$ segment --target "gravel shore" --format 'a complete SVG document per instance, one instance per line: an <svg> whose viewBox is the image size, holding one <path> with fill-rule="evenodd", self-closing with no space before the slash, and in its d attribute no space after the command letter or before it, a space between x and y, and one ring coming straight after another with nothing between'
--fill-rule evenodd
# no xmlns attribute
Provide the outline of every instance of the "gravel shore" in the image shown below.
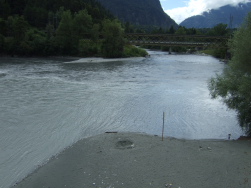
<svg viewBox="0 0 251 188"><path fill-rule="evenodd" d="M135 133L105 133L100 135L84 139L78 142L51 159L47 164L39 168L34 172L14 187L19 188L100 188L164 188L168 187L177 188L251 188L251 141L235 141L213 140L182 140L171 138L165 138L162 142L161 137Z"/></svg>
<svg viewBox="0 0 251 188"><path fill-rule="evenodd" d="M92 57L94 58L90 57L92 58L82 58L75 60L67 62L64 63L97 63L112 62L116 62L120 61L124 62L129 61L141 61L146 58L142 57L137 57L121 58L104 58Z"/></svg>

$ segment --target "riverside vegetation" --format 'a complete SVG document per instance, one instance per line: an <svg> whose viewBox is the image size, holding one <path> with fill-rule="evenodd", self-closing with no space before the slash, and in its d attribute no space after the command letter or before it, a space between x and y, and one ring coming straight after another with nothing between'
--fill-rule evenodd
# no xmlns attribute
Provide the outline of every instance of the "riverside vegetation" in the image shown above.
<svg viewBox="0 0 251 188"><path fill-rule="evenodd" d="M0 0L0 55L41 56L53 56L57 55L72 56L80 56L85 57L89 56L118 57L147 56L147 52L143 49L128 45L123 37L124 33L151 33L166 34L189 35L204 35L225 36L231 33L226 24L221 24L209 29L199 29L182 27L177 28L173 26L169 28L165 28L153 26L133 25L127 22L123 24L115 18L95 0L80 0L76 1L56 0L47 1L37 0ZM204 52L219 58L225 58L226 48L221 50L211 49ZM175 47L171 49L175 52L186 52L188 49L184 47ZM169 47L159 47L159 49L165 50L169 50ZM157 48L154 46L142 46L148 48Z"/></svg>
<svg viewBox="0 0 251 188"><path fill-rule="evenodd" d="M215 77L210 80L209 85L210 92L212 97L215 98L220 97L227 106L231 109L236 110L240 126L245 130L248 136L251 136L251 56L250 52L251 44L251 12L250 12L242 26L235 32L233 38L229 42L229 46L232 54L232 58L222 74Z"/></svg>
<svg viewBox="0 0 251 188"><path fill-rule="evenodd" d="M41 0L0 0L0 54L28 56L32 56L37 55L41 56L58 55L85 56L123 57L134 56L143 56L147 55L147 51L132 46L126 45L123 36L124 29L122 24L117 20L97 2L94 0L80 0L76 1L58 0L43 1ZM102 40L99 39L101 35Z"/></svg>

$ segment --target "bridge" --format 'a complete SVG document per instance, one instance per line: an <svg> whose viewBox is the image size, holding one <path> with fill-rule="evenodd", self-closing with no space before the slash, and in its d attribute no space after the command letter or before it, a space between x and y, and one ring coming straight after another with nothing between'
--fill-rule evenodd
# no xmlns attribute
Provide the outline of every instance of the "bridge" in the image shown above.
<svg viewBox="0 0 251 188"><path fill-rule="evenodd" d="M212 48L216 49L217 48L227 48L227 42L229 38L224 36L216 36L196 35L181 35L161 34L146 34L132 33L128 33L124 35L128 44L143 46L144 45L157 46L178 47L178 46L185 47L198 47L203 49Z"/></svg>

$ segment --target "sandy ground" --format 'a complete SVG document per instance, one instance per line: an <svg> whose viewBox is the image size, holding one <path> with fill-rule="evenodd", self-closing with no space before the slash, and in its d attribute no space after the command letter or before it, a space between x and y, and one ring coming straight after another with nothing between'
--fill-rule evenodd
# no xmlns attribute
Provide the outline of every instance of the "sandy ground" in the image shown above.
<svg viewBox="0 0 251 188"><path fill-rule="evenodd" d="M138 57L122 58L104 58L92 57L90 58L82 58L75 60L67 62L64 63L96 63L107 62L111 62L124 61L122 62L131 61L140 61L146 58L142 57Z"/></svg>
<svg viewBox="0 0 251 188"><path fill-rule="evenodd" d="M166 188L164 187L181 188L251 188L251 141L234 141L200 140L180 140L172 138L164 138L163 142L160 137L134 133L105 133L100 135L84 139L78 142L50 160L47 164L38 169L32 174L14 187L17 188L100 188Z"/></svg>

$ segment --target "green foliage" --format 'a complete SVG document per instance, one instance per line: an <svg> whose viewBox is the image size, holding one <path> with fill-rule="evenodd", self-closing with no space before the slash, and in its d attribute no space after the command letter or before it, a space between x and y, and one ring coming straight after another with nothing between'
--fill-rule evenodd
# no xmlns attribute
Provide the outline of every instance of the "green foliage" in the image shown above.
<svg viewBox="0 0 251 188"><path fill-rule="evenodd" d="M99 45L91 40L85 39L81 39L79 42L78 51L79 49L79 55L83 57L94 56L98 54L100 50L99 49Z"/></svg>
<svg viewBox="0 0 251 188"><path fill-rule="evenodd" d="M233 56L228 66L221 75L217 75L216 77L211 79L209 83L209 87L210 93L213 98L222 97L223 101L229 108L237 111L238 118L241 128L242 126L249 136L251 136L251 74L251 55L250 51L251 45L251 13L249 13L244 24L234 33L234 37L232 39L229 43L231 50Z"/></svg>
<svg viewBox="0 0 251 188"><path fill-rule="evenodd" d="M25 34L29 27L29 25L27 21L25 20L23 16L15 16L13 17L8 17L8 21L7 26L8 24L8 29L9 35L14 37L16 45L17 43L18 45L23 38L24 38Z"/></svg>
<svg viewBox="0 0 251 188"><path fill-rule="evenodd" d="M230 34L230 30L227 28L227 24L222 24L222 23L217 25L211 29L207 31L207 35L212 36L228 36ZM227 50L227 44L220 44L222 45L218 47L220 48L214 48L212 47L205 51L205 53L209 54L217 58L225 59L226 58Z"/></svg>
<svg viewBox="0 0 251 188"><path fill-rule="evenodd" d="M71 26L68 27L72 27L71 30L71 37L73 48L73 49L77 51L79 46L79 42L81 38L82 39L86 38L86 34L91 32L92 27L93 23L92 21L92 17L88 14L87 10L82 10L80 11L74 15L73 22ZM80 53L82 53L81 51Z"/></svg>
<svg viewBox="0 0 251 188"><path fill-rule="evenodd" d="M170 34L174 34L175 32L175 30L173 26L171 26L168 32Z"/></svg>
<svg viewBox="0 0 251 188"><path fill-rule="evenodd" d="M250 11L246 20L242 26L234 33L234 36L232 40L230 40L231 52L233 56L231 66L234 69L239 70L243 72L248 72L248 74L251 74L251 55L250 51L251 45L251 13Z"/></svg>
<svg viewBox="0 0 251 188"><path fill-rule="evenodd" d="M99 39L100 31L99 32L100 28L100 25L99 24L95 24L92 26L91 33L91 37L92 41L96 42L97 43Z"/></svg>
<svg viewBox="0 0 251 188"><path fill-rule="evenodd" d="M0 34L5 35L7 31L7 25L5 20L1 18L0 19Z"/></svg>
<svg viewBox="0 0 251 188"><path fill-rule="evenodd" d="M73 21L72 16L70 11L68 10L69 11L64 11L61 21L58 28L56 32L56 43L59 49L60 53L68 55L70 55L72 50L73 45L72 36L72 25Z"/></svg>
<svg viewBox="0 0 251 188"><path fill-rule="evenodd" d="M17 48L17 45L16 47L14 37L5 37L5 42L4 40L5 46L4 52L11 55L14 55Z"/></svg>
<svg viewBox="0 0 251 188"><path fill-rule="evenodd" d="M3 52L5 45L5 41L4 36L0 34L0 55L2 51Z"/></svg>
<svg viewBox="0 0 251 188"><path fill-rule="evenodd" d="M134 33L134 29L132 25L128 22L126 22L124 27L125 29L125 33Z"/></svg>
<svg viewBox="0 0 251 188"><path fill-rule="evenodd" d="M49 23L48 25L47 23L45 30L47 34L47 38L48 40L52 38L54 34L55 29L53 25Z"/></svg>
<svg viewBox="0 0 251 188"><path fill-rule="evenodd" d="M1 52L12 55L80 55L84 56L95 55L99 53L101 44L99 39L100 35L101 25L104 19L113 19L113 16L107 11L95 0L76 0L72 1L64 0L0 0L0 46ZM90 41L87 43L82 41L88 40Z"/></svg>
<svg viewBox="0 0 251 188"><path fill-rule="evenodd" d="M93 23L92 22L92 17L88 14L87 10L82 10L75 14L73 21L72 30L73 34L73 38L74 36L78 39L84 38L87 33L90 33L90 31L92 28Z"/></svg>
<svg viewBox="0 0 251 188"><path fill-rule="evenodd" d="M221 59L226 59L227 50L226 46L225 48L218 48L220 49L211 48L206 50L202 50L201 52L215 57Z"/></svg>
<svg viewBox="0 0 251 188"><path fill-rule="evenodd" d="M148 54L145 49L140 48L130 45L126 45L124 49L124 53L123 53L124 55L122 56L127 57L144 57L148 55Z"/></svg>
<svg viewBox="0 0 251 188"><path fill-rule="evenodd" d="M4 47L3 51L8 54L18 54L18 55L22 53L21 51L22 51L20 46L25 37L25 35L30 26L29 25L27 21L25 20L23 16L10 16L3 24L5 28L4 29L3 34L5 34L6 35L4 41Z"/></svg>
<svg viewBox="0 0 251 188"><path fill-rule="evenodd" d="M128 33L134 33L179 34L185 34L192 35L201 33L198 29L181 27L176 31L174 25L167 30L166 25L162 27L149 25L145 26L138 25L134 26L127 22L122 26L119 21L114 21L112 16L95 0L76 0L72 1L64 0L0 0L0 24L1 46L1 53L21 55L74 55L89 56L95 54L102 55L106 57L117 57L128 56L128 54L134 54L133 50L129 48L124 49L125 44L123 35L124 31ZM186 51L186 48L177 47L172 50L180 52ZM225 28L220 26L214 29L213 33L218 32ZM222 52L217 51L216 56L221 56ZM151 47L160 49L160 46L155 46ZM209 30L205 30L204 34Z"/></svg>
<svg viewBox="0 0 251 188"><path fill-rule="evenodd" d="M227 24L223 24L221 23L217 25L216 26L209 30L208 35L213 36L224 36L228 34L229 32L229 30L227 28Z"/></svg>
<svg viewBox="0 0 251 188"><path fill-rule="evenodd" d="M103 56L105 57L112 58L121 57L123 56L124 44L125 44L124 37L124 31L119 21L117 20L112 20L114 21L109 20L105 20L103 23L103 32L104 40L101 47L102 53Z"/></svg>
<svg viewBox="0 0 251 188"><path fill-rule="evenodd" d="M179 27L177 31L176 30L175 34L180 35L186 35L186 31L184 27Z"/></svg>
<svg viewBox="0 0 251 188"><path fill-rule="evenodd" d="M46 34L36 29L30 29L26 32L25 37L25 38L21 44L23 50L23 54L28 55L46 55L45 47L47 42L46 35Z"/></svg>

